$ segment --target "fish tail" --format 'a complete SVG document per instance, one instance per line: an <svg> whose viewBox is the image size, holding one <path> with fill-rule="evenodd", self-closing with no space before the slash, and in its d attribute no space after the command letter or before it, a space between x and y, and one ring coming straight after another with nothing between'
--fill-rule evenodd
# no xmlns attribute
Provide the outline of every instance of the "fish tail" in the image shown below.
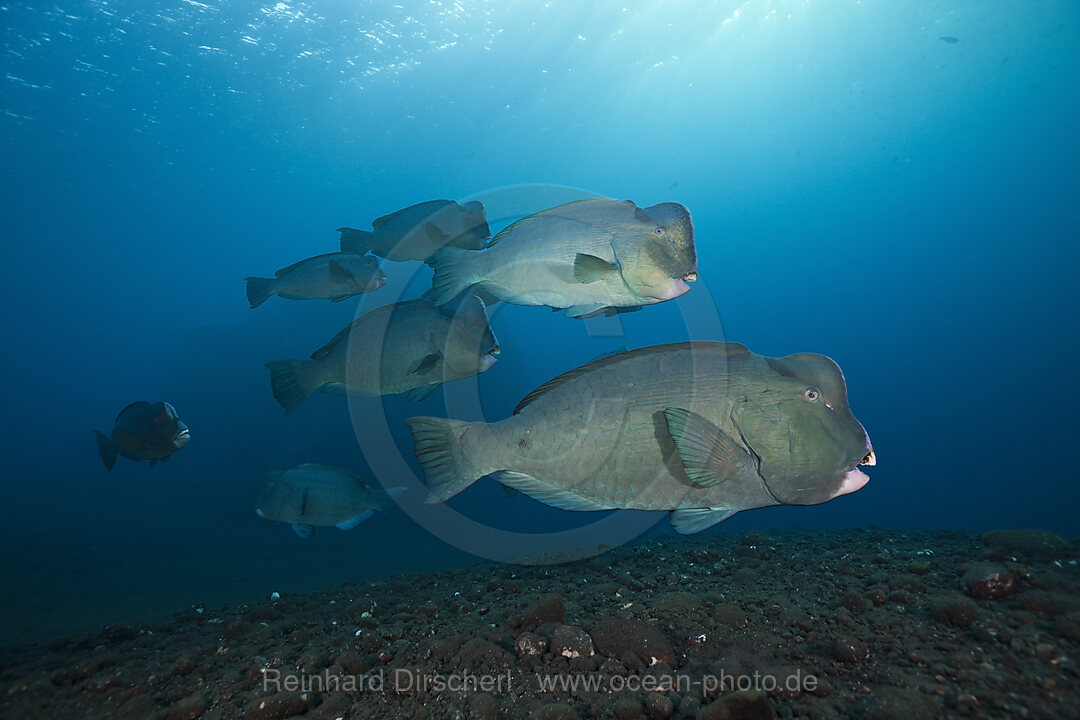
<svg viewBox="0 0 1080 720"><path fill-rule="evenodd" d="M99 455L107 470L112 470L116 461L118 452L115 443L109 438L99 431L93 430L96 436Z"/></svg>
<svg viewBox="0 0 1080 720"><path fill-rule="evenodd" d="M460 440L470 423L462 421L430 417L415 417L405 420L411 430L414 443L414 453L421 465L430 494L426 504L436 504L444 502L465 489L486 473L477 471L465 460Z"/></svg>
<svg viewBox="0 0 1080 720"><path fill-rule="evenodd" d="M444 247L437 252L434 260L432 285L435 295L435 303L439 305L447 303L455 298L475 282L468 270L468 264L465 258L470 251L454 247Z"/></svg>
<svg viewBox="0 0 1080 720"><path fill-rule="evenodd" d="M246 294L251 308L255 308L259 306L276 293L276 280L271 278L255 277L249 277L245 279L246 283Z"/></svg>
<svg viewBox="0 0 1080 720"><path fill-rule="evenodd" d="M345 227L341 227L336 230L341 233L340 240L340 251L344 253L360 254L361 255L366 253L371 249L374 232Z"/></svg>
<svg viewBox="0 0 1080 720"><path fill-rule="evenodd" d="M315 375L314 371L316 363L310 360L279 360L265 364L270 372L271 387L274 397L285 410L286 414L294 412L304 405L313 393L323 384Z"/></svg>

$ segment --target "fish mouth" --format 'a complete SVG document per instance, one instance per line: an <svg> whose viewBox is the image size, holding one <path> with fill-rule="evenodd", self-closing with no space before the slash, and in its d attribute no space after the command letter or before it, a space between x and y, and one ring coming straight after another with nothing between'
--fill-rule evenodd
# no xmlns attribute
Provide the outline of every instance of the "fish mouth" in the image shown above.
<svg viewBox="0 0 1080 720"><path fill-rule="evenodd" d="M869 477L856 467L844 473L839 486L832 498L837 497L855 492L865 486L869 481Z"/></svg>
<svg viewBox="0 0 1080 720"><path fill-rule="evenodd" d="M181 430L174 438L173 443L176 447L181 447L186 444L190 439L190 433L188 429Z"/></svg>
<svg viewBox="0 0 1080 720"><path fill-rule="evenodd" d="M492 356L496 356L500 354L501 350L499 345L495 345L489 350L487 354Z"/></svg>
<svg viewBox="0 0 1080 720"><path fill-rule="evenodd" d="M680 279L687 283L696 282L698 278L698 274L696 270L683 274Z"/></svg>
<svg viewBox="0 0 1080 720"><path fill-rule="evenodd" d="M873 449L871 448L866 456L862 460L857 463L857 466L865 466L872 467L876 465L876 457Z"/></svg>

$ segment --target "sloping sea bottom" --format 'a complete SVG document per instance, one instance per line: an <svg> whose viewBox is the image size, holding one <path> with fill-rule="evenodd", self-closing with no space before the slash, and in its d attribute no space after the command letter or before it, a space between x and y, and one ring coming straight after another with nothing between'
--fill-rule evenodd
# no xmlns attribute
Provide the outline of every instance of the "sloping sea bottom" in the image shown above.
<svg viewBox="0 0 1080 720"><path fill-rule="evenodd" d="M397 575L301 596L285 596L250 606L192 609L157 627L109 626L96 636L6 651L0 676L0 716L27 718L348 718L773 718L1073 718L1080 703L1080 546L1039 531L997 531L981 536L952 532L897 532L874 529L822 533L724 534L644 542L566 564L526 566L482 564L423 574Z"/></svg>

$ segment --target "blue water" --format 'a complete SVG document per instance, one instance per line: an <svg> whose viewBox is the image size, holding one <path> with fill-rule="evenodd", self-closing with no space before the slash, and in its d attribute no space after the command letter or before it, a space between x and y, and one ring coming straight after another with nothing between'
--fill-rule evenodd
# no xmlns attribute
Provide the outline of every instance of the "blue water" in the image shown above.
<svg viewBox="0 0 1080 720"><path fill-rule="evenodd" d="M338 247L335 231L424 200L482 198L495 230L508 222L498 198L515 197L526 213L560 192L596 193L648 205L671 200L690 207L696 227L701 279L685 297L603 324L568 320L543 308L501 307L492 320L504 352L495 367L472 383L487 419L500 420L536 384L612 349L688 339L729 339L765 355L824 352L845 369L853 411L870 433L879 460L865 489L822 506L742 512L710 533L790 526L984 529L1028 525L1076 535L1079 493L1074 462L1080 220L1080 6L1073 2L663 2L279 2L63 0L0 5L3 75L0 79L0 224L4 235L3 329L4 551L5 605L13 637L43 623L63 628L209 601L232 601L380 573L468 561L473 557L400 514L304 541L253 514L255 494L265 471L309 461L360 469L365 461L353 430L376 412L416 472L404 418L474 407L438 394L417 407L398 397L359 405L321 394L288 418L273 400L263 362L309 354L351 321L359 303L272 301L248 310L242 280ZM124 460L109 474L98 461L91 428L108 431L118 410L133 400L169 400L192 430L191 445L153 470ZM540 533L586 521L481 482L452 505L478 522ZM387 269L421 290L429 271L418 263ZM662 513L652 532L671 533Z"/></svg>

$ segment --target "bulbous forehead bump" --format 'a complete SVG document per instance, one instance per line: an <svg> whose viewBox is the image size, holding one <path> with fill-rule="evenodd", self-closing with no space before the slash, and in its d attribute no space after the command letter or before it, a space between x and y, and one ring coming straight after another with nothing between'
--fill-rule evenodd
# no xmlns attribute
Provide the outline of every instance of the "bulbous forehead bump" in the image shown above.
<svg viewBox="0 0 1080 720"><path fill-rule="evenodd" d="M845 378L839 366L831 359L826 356L812 353L800 353L781 358L766 358L766 361L772 369L782 376L796 381L801 385L816 387L823 392L829 401L846 405L847 399Z"/></svg>

